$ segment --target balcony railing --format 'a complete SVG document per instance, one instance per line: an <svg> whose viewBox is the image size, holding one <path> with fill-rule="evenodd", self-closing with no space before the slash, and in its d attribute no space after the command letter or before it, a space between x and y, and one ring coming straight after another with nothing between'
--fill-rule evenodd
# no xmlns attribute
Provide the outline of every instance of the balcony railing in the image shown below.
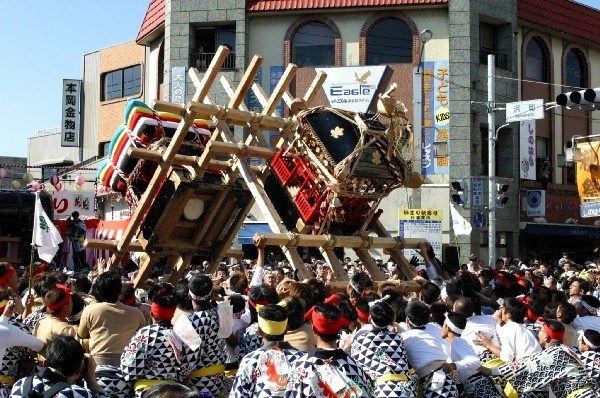
<svg viewBox="0 0 600 398"><path fill-rule="evenodd" d="M495 67L505 70L508 70L508 55L489 49L485 48L480 48L480 64L487 65L487 59L489 54L495 55Z"/></svg>
<svg viewBox="0 0 600 398"><path fill-rule="evenodd" d="M191 56L191 67L195 67L199 70L206 70L212 61L216 53L193 53ZM230 52L225 59L222 66L222 69L235 69L235 52Z"/></svg>

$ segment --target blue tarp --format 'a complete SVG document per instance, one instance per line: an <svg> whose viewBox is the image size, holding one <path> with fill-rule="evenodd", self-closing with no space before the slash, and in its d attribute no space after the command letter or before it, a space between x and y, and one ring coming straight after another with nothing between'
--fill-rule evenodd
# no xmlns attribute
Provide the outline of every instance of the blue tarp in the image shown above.
<svg viewBox="0 0 600 398"><path fill-rule="evenodd" d="M267 223L253 222L255 223L244 223L240 229L238 233L238 243L243 244L253 244L253 236L257 233L271 233L272 231Z"/></svg>

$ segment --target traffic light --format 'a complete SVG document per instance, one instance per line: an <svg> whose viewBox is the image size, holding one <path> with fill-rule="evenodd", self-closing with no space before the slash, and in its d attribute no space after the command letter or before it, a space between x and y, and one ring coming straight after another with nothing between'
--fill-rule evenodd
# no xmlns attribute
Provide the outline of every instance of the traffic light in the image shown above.
<svg viewBox="0 0 600 398"><path fill-rule="evenodd" d="M575 108L585 110L593 110L600 106L600 88L595 89L589 89L558 94L556 98L556 102L558 105L565 106L568 108Z"/></svg>
<svg viewBox="0 0 600 398"><path fill-rule="evenodd" d="M585 100L592 103L600 103L600 88L590 89L592 88L585 90L583 95Z"/></svg>
<svg viewBox="0 0 600 398"><path fill-rule="evenodd" d="M464 207L467 203L467 185L465 180L461 180L457 181L453 181L451 184L451 197L454 202L459 205Z"/></svg>
<svg viewBox="0 0 600 398"><path fill-rule="evenodd" d="M505 206L509 200L509 197L506 192L507 192L509 188L509 184L505 184L497 183L497 187L496 208L501 208Z"/></svg>

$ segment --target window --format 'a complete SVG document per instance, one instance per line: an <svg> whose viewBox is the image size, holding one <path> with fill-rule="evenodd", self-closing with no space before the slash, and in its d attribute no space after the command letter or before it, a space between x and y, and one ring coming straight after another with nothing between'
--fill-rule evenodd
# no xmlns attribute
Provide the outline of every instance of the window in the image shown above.
<svg viewBox="0 0 600 398"><path fill-rule="evenodd" d="M547 82L547 60L543 45L541 43L538 38L534 38L529 41L526 50L526 59L525 72L526 78L544 82Z"/></svg>
<svg viewBox="0 0 600 398"><path fill-rule="evenodd" d="M321 22L310 22L301 26L294 35L291 44L292 62L299 67L314 66L327 66L335 64L335 39L334 32L325 24Z"/></svg>
<svg viewBox="0 0 600 398"><path fill-rule="evenodd" d="M208 27L198 27L195 31L195 39L196 47L192 52L192 66L200 70L205 70L211 62L218 48L222 45L229 47L230 51L222 66L223 69L235 69L236 30L235 24L226 26Z"/></svg>
<svg viewBox="0 0 600 398"><path fill-rule="evenodd" d="M391 18L382 20L374 25L369 32L367 38L366 65L374 65L400 63L412 63L413 59L413 33L407 24L400 20Z"/></svg>
<svg viewBox="0 0 600 398"><path fill-rule="evenodd" d="M507 70L508 68L508 56L504 53L500 52L497 45L498 41L498 26L480 21L479 31L480 49L480 64L487 65L487 61L488 55L492 54L495 55L495 66L499 68Z"/></svg>
<svg viewBox="0 0 600 398"><path fill-rule="evenodd" d="M566 64L565 66L566 70L565 77L566 81L565 82L567 86L584 88L587 85L585 73L585 60L583 55L580 51L575 49L571 49L567 54L566 59Z"/></svg>
<svg viewBox="0 0 600 398"><path fill-rule="evenodd" d="M103 93L102 100L107 101L120 98L124 98L136 95L141 93L141 84L142 80L141 71L141 65L137 65L121 69L120 69L105 73L102 78L103 82Z"/></svg>

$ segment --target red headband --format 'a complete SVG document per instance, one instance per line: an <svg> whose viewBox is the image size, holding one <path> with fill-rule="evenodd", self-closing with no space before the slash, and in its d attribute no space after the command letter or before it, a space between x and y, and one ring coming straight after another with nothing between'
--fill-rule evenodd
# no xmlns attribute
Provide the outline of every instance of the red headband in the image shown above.
<svg viewBox="0 0 600 398"><path fill-rule="evenodd" d="M312 317L312 323L314 328L318 332L322 334L328 335L337 334L341 328L342 322L341 317L335 320L332 320L317 312L313 310Z"/></svg>
<svg viewBox="0 0 600 398"><path fill-rule="evenodd" d="M71 290L66 286L61 284L57 284L55 288L60 289L65 292L65 296L58 302L52 305L48 304L46 304L46 306L47 310L51 311L55 311L62 308L64 306L68 303L71 297L70 292L71 294Z"/></svg>
<svg viewBox="0 0 600 398"><path fill-rule="evenodd" d="M550 328L545 322L542 327L542 330L553 340L555 340L562 341L564 337L565 332L563 331L555 331Z"/></svg>
<svg viewBox="0 0 600 398"><path fill-rule="evenodd" d="M532 321L536 321L539 317L532 312L530 308L527 308L527 318Z"/></svg>
<svg viewBox="0 0 600 398"><path fill-rule="evenodd" d="M363 311L356 306L355 307L359 318L365 321L368 321L369 319L370 313L367 311Z"/></svg>
<svg viewBox="0 0 600 398"><path fill-rule="evenodd" d="M265 305L270 304L270 300L269 299L265 299L254 301L251 299L248 300L249 305L253 307L254 308L256 308L256 305Z"/></svg>
<svg viewBox="0 0 600 398"><path fill-rule="evenodd" d="M326 304L331 304L333 305L341 301L340 295L336 294L332 294L323 302ZM305 313L304 318L306 322L311 321L315 306L313 306Z"/></svg>
<svg viewBox="0 0 600 398"><path fill-rule="evenodd" d="M122 303L128 306L132 306L135 303L136 299L135 295L133 295L129 298L121 301Z"/></svg>
<svg viewBox="0 0 600 398"><path fill-rule="evenodd" d="M42 273L43 272L47 269L47 263L43 262L36 268L32 276L35 276Z"/></svg>
<svg viewBox="0 0 600 398"><path fill-rule="evenodd" d="M1 277L0 278L0 286L3 286L7 284L10 278L15 271L14 267L13 266L9 266L5 274Z"/></svg>
<svg viewBox="0 0 600 398"><path fill-rule="evenodd" d="M156 318L162 320L171 320L175 312L176 308L171 308L163 307L156 303L157 302L152 302L151 305L151 314Z"/></svg>

